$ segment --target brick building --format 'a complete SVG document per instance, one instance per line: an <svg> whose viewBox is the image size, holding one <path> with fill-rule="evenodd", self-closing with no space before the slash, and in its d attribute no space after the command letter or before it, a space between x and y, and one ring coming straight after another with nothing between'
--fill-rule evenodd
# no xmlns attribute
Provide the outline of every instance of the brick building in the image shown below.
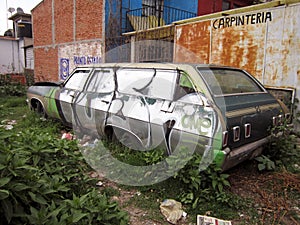
<svg viewBox="0 0 300 225"><path fill-rule="evenodd" d="M65 79L73 68L78 65L98 63L102 61L103 47L103 0L94 1L86 0L66 0L62 1L48 0L44 0L32 10L33 32L34 43L35 77L36 80L56 80Z"/></svg>

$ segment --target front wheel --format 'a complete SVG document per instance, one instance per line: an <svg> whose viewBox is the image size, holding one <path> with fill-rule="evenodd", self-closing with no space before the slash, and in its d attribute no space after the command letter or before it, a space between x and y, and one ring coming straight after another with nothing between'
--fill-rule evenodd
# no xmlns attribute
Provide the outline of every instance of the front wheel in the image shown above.
<svg viewBox="0 0 300 225"><path fill-rule="evenodd" d="M47 118L47 115L43 106L41 102L38 101L36 105L35 111L44 118Z"/></svg>

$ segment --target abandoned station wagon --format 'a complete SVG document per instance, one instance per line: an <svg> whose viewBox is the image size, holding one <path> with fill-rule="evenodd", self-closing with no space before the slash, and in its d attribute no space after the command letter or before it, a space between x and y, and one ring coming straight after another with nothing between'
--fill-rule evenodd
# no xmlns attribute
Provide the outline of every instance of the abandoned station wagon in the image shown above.
<svg viewBox="0 0 300 225"><path fill-rule="evenodd" d="M198 152L212 155L215 161L224 171L243 161L254 157L260 154L264 145L269 141L269 129L283 121L289 114L284 105L278 101L253 77L245 71L235 68L211 65L147 63L134 63L130 64L102 64L98 66L76 68L64 83L39 82L28 89L28 102L31 108L50 117L58 118L66 124L76 126L83 130L93 131L102 137L114 137L133 148L143 150L150 150L162 145L168 154L172 154L178 147L184 145Z"/></svg>

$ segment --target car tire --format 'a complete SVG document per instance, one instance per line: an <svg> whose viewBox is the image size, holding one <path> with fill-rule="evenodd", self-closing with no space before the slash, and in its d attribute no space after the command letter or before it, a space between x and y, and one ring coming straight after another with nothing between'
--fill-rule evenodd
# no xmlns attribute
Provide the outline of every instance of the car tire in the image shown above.
<svg viewBox="0 0 300 225"><path fill-rule="evenodd" d="M47 118L47 115L43 106L41 102L39 100L36 105L36 107L35 111L44 118Z"/></svg>

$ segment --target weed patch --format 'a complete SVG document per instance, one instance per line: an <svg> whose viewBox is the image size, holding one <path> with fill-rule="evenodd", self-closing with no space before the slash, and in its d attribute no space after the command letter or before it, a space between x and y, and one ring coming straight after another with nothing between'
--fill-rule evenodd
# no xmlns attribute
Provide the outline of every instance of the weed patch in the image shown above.
<svg viewBox="0 0 300 225"><path fill-rule="evenodd" d="M128 219L127 212L120 210L117 202L111 202L105 193L100 193L96 185L97 180L90 177L88 173L91 169L85 162L78 148L78 144L76 140L71 141L60 139L59 134L61 124L50 120L44 121L37 116L27 110L22 106L18 107L22 100L13 100L9 103L5 102L5 113L11 109L23 111L13 113L16 124L12 129L8 130L1 126L0 131L0 152L1 156L0 161L0 218L1 224L127 224ZM1 110L1 119L7 116ZM19 116L26 112L26 117Z"/></svg>

